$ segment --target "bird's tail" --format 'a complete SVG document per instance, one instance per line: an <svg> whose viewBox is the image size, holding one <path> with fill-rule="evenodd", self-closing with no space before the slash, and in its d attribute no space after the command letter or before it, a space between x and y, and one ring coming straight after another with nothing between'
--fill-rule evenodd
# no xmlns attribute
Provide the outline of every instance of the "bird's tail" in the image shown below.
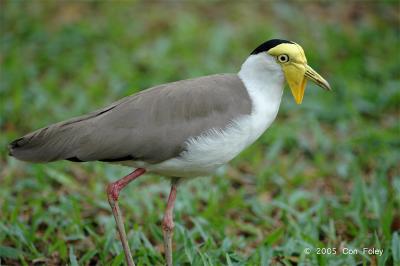
<svg viewBox="0 0 400 266"><path fill-rule="evenodd" d="M10 157L12 156L20 160L32 162L49 162L58 160L67 159L73 150L76 142L76 134L74 137L74 127L65 126L65 127L59 124L56 124L37 130L17 139L10 143L8 148Z"/></svg>
<svg viewBox="0 0 400 266"><path fill-rule="evenodd" d="M126 97L108 106L83 116L75 117L68 120L57 123L30 133L20 138L15 140L9 144L9 155L14 157L20 160L32 162L48 162L60 160L67 160L81 162L82 160L78 159L78 154L82 155L85 145L93 147L92 149L84 151L83 153L86 160L97 160L96 156L92 152L96 147L100 149L98 142L91 137L98 129L92 126L96 122L92 119L96 119L114 108L119 104L130 99Z"/></svg>

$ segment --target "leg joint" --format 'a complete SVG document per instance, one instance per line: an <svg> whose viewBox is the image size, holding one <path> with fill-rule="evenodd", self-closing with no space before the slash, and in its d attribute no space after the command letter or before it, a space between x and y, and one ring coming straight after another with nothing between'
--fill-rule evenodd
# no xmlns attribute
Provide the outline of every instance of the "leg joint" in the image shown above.
<svg viewBox="0 0 400 266"><path fill-rule="evenodd" d="M110 200L117 201L119 197L120 187L118 183L116 182L115 182L107 185L107 191L108 199Z"/></svg>
<svg viewBox="0 0 400 266"><path fill-rule="evenodd" d="M172 232L175 226L175 224L174 223L171 215L166 215L163 220L162 223L162 227L164 231L167 231Z"/></svg>

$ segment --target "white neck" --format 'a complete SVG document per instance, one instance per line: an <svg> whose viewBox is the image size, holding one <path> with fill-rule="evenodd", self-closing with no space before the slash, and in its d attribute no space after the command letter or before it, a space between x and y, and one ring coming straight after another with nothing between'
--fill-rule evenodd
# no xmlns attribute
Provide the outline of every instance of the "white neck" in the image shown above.
<svg viewBox="0 0 400 266"><path fill-rule="evenodd" d="M256 90L268 96L268 101L275 101L280 103L283 90L283 85L284 79L283 72L280 65L276 63L274 58L264 53L253 55L249 56L242 66L238 74L250 92Z"/></svg>
<svg viewBox="0 0 400 266"><path fill-rule="evenodd" d="M284 78L283 72L280 65L276 63L274 58L264 53L249 56L242 66L238 74L245 85L247 89L253 105L252 115L254 123L253 124L254 133L257 138L264 132L275 119L278 112L283 92Z"/></svg>

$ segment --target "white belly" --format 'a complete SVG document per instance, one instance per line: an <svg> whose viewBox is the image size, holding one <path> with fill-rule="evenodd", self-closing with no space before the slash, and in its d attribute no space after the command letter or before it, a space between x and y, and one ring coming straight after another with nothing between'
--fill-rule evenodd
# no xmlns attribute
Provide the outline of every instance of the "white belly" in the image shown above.
<svg viewBox="0 0 400 266"><path fill-rule="evenodd" d="M190 177L210 175L221 166L225 164L231 160L252 143L263 133L269 124L265 123L254 123L254 117L250 115L242 117L233 122L223 131L211 130L198 137L189 139L187 143L186 151L182 153L180 157L171 159L155 165L148 165L149 170L162 175L186 177Z"/></svg>

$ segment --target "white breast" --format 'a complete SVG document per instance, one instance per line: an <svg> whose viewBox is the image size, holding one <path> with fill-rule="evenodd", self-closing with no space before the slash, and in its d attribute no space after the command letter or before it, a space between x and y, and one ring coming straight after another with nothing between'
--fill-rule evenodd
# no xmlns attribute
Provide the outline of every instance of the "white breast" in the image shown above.
<svg viewBox="0 0 400 266"><path fill-rule="evenodd" d="M239 117L223 130L219 130L213 129L206 132L200 137L192 138L187 140L187 149L180 157L171 159L158 164L151 165L141 162L136 162L134 167L146 167L149 171L166 176L191 177L208 175L231 160L247 147L260 137L263 132L267 129L274 120L278 112L283 90L283 75L279 66L267 55L261 54L250 56L243 65L239 75L246 87L252 102L252 114Z"/></svg>

